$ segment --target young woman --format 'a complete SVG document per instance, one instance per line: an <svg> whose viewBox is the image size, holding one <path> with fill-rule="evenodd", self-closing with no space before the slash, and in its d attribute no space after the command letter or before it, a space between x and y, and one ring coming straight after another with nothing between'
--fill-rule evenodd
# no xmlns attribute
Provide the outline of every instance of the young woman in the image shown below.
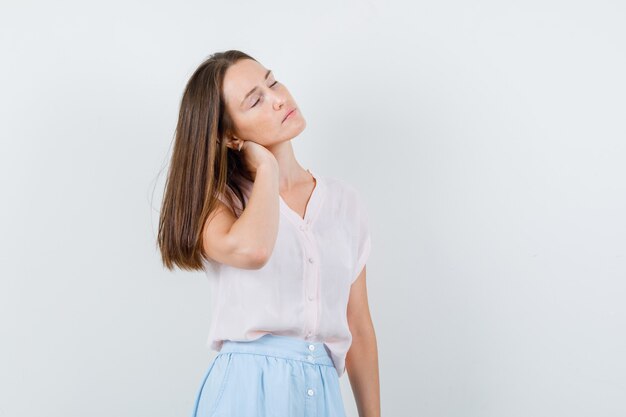
<svg viewBox="0 0 626 417"><path fill-rule="evenodd" d="M367 210L356 188L343 181L302 167L295 158L291 140L304 130L306 122L286 86L276 80L275 74L246 53L231 50L213 54L191 75L182 98L173 151L160 218L158 241L165 267L205 271L211 283L213 315L207 344L218 353L205 373L196 396L192 417L258 417L345 416L338 378L347 370L360 417L380 416L377 343L367 301L365 264L371 248Z"/></svg>

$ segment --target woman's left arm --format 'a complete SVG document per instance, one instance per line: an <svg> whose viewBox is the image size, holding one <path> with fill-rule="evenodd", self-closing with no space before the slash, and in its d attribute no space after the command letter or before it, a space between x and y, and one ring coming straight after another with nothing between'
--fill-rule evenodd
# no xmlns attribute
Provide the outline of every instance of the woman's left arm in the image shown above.
<svg viewBox="0 0 626 417"><path fill-rule="evenodd" d="M352 335L352 343L346 357L346 369L355 399L359 417L381 417L377 341L369 309L366 284L366 268L364 267L361 273L351 287L347 311L348 324Z"/></svg>

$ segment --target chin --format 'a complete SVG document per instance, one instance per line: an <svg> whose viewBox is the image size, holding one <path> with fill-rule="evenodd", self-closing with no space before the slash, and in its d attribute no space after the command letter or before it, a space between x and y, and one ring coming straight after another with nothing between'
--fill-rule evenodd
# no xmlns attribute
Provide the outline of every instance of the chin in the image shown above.
<svg viewBox="0 0 626 417"><path fill-rule="evenodd" d="M288 132L287 140L292 140L298 136L305 128L307 123L303 121L303 122Z"/></svg>
<svg viewBox="0 0 626 417"><path fill-rule="evenodd" d="M305 130L304 129L306 126L306 120L305 118L301 116L300 119L301 120L299 124L301 126L301 130Z"/></svg>
<svg viewBox="0 0 626 417"><path fill-rule="evenodd" d="M301 122L299 124L298 129L296 134L298 134L302 132L306 127L306 120L303 118L301 118Z"/></svg>

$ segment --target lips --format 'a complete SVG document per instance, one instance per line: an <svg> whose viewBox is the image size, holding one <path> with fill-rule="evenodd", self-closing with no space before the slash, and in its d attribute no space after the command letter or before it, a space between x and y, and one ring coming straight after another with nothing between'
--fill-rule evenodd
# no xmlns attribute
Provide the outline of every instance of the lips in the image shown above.
<svg viewBox="0 0 626 417"><path fill-rule="evenodd" d="M294 108L290 110L285 116L282 121L284 122L290 114L294 112L297 109L295 108Z"/></svg>

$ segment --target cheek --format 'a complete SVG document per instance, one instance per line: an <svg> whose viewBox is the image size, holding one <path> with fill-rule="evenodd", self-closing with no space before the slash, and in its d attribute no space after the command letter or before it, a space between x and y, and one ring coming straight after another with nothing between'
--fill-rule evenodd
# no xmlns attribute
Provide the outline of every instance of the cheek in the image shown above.
<svg viewBox="0 0 626 417"><path fill-rule="evenodd" d="M263 112L259 110L258 114L251 115L242 119L240 130L241 134L244 138L248 138L263 145L268 145L273 143L277 136L277 132L280 128L280 123L274 115L268 114L270 111Z"/></svg>

